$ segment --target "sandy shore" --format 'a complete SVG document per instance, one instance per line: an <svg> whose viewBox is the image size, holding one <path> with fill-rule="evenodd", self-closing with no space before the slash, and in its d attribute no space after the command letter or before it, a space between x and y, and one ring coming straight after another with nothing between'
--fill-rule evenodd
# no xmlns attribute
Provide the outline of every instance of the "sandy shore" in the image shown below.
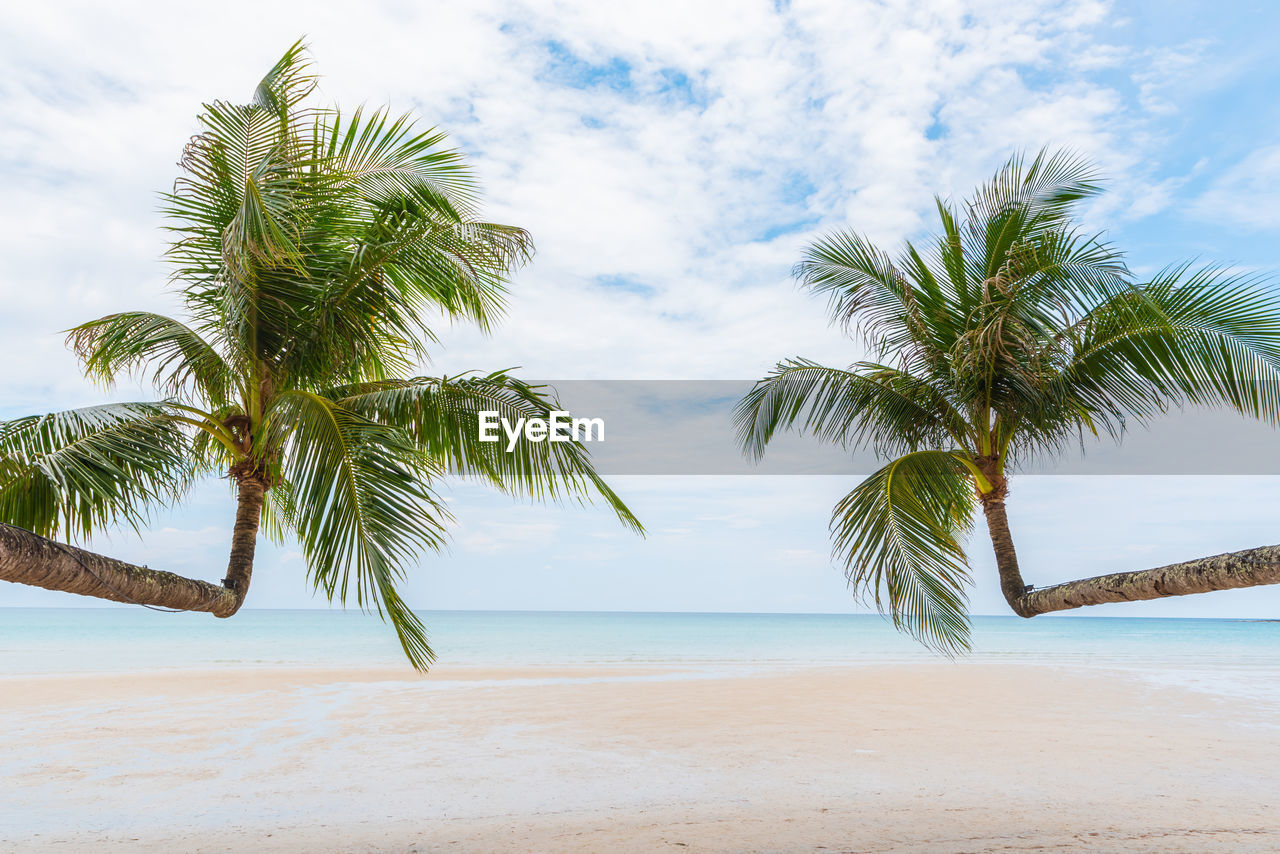
<svg viewBox="0 0 1280 854"><path fill-rule="evenodd" d="M0 850L63 851L1008 851L1012 850L1265 851L1280 849L1280 729L1275 709L1147 683L1127 676L1012 664L934 663L712 678L659 670L489 671L441 668L426 680L399 671L224 671L0 679Z"/></svg>

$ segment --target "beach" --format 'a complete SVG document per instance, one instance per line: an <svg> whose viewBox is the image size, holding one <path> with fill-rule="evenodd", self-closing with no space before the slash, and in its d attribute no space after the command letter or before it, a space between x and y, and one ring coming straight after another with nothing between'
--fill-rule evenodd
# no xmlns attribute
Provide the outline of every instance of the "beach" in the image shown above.
<svg viewBox="0 0 1280 854"><path fill-rule="evenodd" d="M478 854L1164 852L1280 852L1280 191L1278 3L1004 0L606 3L571 1L169 3L14 3L0 19L0 294L0 854Z"/></svg>
<svg viewBox="0 0 1280 854"><path fill-rule="evenodd" d="M1275 705L1084 666L925 658L883 665L777 666L742 672L648 665L478 667L440 665L426 678L395 666L337 670L314 667L229 667L132 673L13 675L0 679L0 722L7 739L0 770L0 849L26 851L1001 851L1009 850L1264 851L1280 848L1280 744Z"/></svg>

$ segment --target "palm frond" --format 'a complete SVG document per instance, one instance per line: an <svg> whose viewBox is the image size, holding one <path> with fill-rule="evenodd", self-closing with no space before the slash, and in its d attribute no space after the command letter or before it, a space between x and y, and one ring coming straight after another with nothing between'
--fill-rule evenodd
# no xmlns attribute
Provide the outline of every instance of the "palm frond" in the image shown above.
<svg viewBox="0 0 1280 854"><path fill-rule="evenodd" d="M403 604L395 590L406 568L426 552L437 550L444 544L450 513L427 484L441 472L399 429L374 422L325 397L305 391L287 391L278 396L268 416L275 445L285 447L281 470L287 490L290 511L279 518L292 526L304 552L312 580L329 598L344 602L352 592L359 607L373 609L393 623L411 663L424 670L433 658L420 623Z"/></svg>
<svg viewBox="0 0 1280 854"><path fill-rule="evenodd" d="M899 369L870 362L859 363L848 370L832 369L804 359L792 359L780 363L769 376L759 381L735 408L734 419L737 440L747 457L759 460L778 431L793 429L851 449L870 446L880 454L893 454L949 444L968 428L964 420L943 394L924 380Z"/></svg>
<svg viewBox="0 0 1280 854"><path fill-rule="evenodd" d="M234 383L233 372L214 347L193 330L178 321L150 312L127 312L107 316L72 328L68 334L68 342L82 362L87 375L109 384L113 384L121 373L148 368L153 382L166 395L176 397L192 388L210 404L217 405L228 399Z"/></svg>
<svg viewBox="0 0 1280 854"><path fill-rule="evenodd" d="M105 526L120 523L137 528L145 522L150 509L178 498L189 485L191 472L186 458L189 441L164 404L116 403L0 422L0 520L50 538L63 535L82 540Z"/></svg>
<svg viewBox="0 0 1280 854"><path fill-rule="evenodd" d="M385 108L367 113L360 107L348 117L336 110L328 115L316 142L325 148L318 153L329 166L335 179L355 189L359 196L373 203L402 198L414 199L432 209L445 218L460 222L473 214L479 185L460 151L443 147L448 135L435 128L419 132L409 114L393 118Z"/></svg>
<svg viewBox="0 0 1280 854"><path fill-rule="evenodd" d="M794 272L803 287L814 293L827 296L831 320L851 329L859 324L869 343L881 351L905 344L923 325L911 283L886 252L861 235L850 231L835 231L821 238L809 247Z"/></svg>
<svg viewBox="0 0 1280 854"><path fill-rule="evenodd" d="M532 257L533 249L529 234L522 229L498 224L478 222L463 222L426 230L411 241L404 241L386 260L383 268L388 278L406 292L414 293L451 318L470 321L487 332L504 311L507 278Z"/></svg>
<svg viewBox="0 0 1280 854"><path fill-rule="evenodd" d="M479 420L481 411L495 412L510 423L529 418L549 419L552 412L563 411L557 400L544 387L532 386L502 371L486 375L431 378L379 382L335 389L328 393L344 407L380 423L406 428L416 445L449 472L464 477L477 477L510 494L537 500L591 500L593 495L603 500L625 526L642 533L644 527L593 467L588 450L580 441L534 442L521 439L509 453L504 442L480 441Z"/></svg>
<svg viewBox="0 0 1280 854"><path fill-rule="evenodd" d="M1056 379L1054 390L1094 413L1121 413L1140 421L1178 404L1209 405L1222 402L1250 416L1280 424L1280 299L1256 277L1234 274L1218 268L1183 265L1165 270L1148 284L1136 286L1097 307L1071 329L1072 356Z"/></svg>
<svg viewBox="0 0 1280 854"><path fill-rule="evenodd" d="M967 472L956 451L921 451L901 456L864 480L835 506L831 521L834 555L844 566L851 585L872 597L879 608L887 606L896 627L906 630L927 646L949 655L969 649L969 621L965 610L970 576L962 540L971 527L975 495Z"/></svg>
<svg viewBox="0 0 1280 854"><path fill-rule="evenodd" d="M1040 150L1028 161L1024 153L1015 153L1006 161L989 181L978 188L968 203L969 219L975 235L981 235L986 245L994 249L1011 239L1008 228L1017 224L1038 229L1055 228L1069 220L1079 202L1102 193L1102 187L1097 170L1088 160L1076 152L1065 149L1051 152L1046 148ZM999 257L998 249L987 257Z"/></svg>
<svg viewBox="0 0 1280 854"><path fill-rule="evenodd" d="M307 55L307 45L300 39L288 48L277 63L266 73L256 88L253 97L253 104L274 115L287 120L292 110L314 91L318 83L318 78L312 71L312 64Z"/></svg>

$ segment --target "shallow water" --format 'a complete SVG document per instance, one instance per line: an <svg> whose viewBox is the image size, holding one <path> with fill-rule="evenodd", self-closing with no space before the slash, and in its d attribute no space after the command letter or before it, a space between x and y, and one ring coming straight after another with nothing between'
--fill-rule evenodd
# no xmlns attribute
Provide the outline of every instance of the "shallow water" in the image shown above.
<svg viewBox="0 0 1280 854"><path fill-rule="evenodd" d="M503 667L668 665L681 672L740 672L764 668L896 663L925 660L932 656L877 615L421 611L440 665ZM0 608L0 676L256 666L319 667L401 666L403 662L393 631L375 616L334 610L247 610L224 622L202 614L173 614L124 607L60 609ZM1055 617L1031 619L974 617L974 659L1135 673L1157 683L1181 685L1220 694L1280 703L1280 623L1231 620Z"/></svg>

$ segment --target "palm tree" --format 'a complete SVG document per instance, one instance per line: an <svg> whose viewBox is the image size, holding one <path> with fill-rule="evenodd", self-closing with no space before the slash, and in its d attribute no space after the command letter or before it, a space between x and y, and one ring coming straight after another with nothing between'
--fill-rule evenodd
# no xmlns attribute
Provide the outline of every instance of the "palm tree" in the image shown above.
<svg viewBox="0 0 1280 854"><path fill-rule="evenodd" d="M1280 547L1267 547L1139 572L1118 573L1036 590L1023 582L1006 515L1008 476L1022 461L1061 453L1088 434L1120 438L1127 424L1144 423L1176 406L1225 404L1274 423L1280 415L1280 302L1256 281L1213 268L1169 267L1147 283L1135 281L1117 249L1073 223L1077 205L1101 190L1091 167L1071 154L1042 152L1029 161L1015 155L961 207L936 199L941 231L926 247L907 243L896 259L856 232L837 231L810 245L795 272L803 287L828 297L832 320L861 335L873 356L841 370L798 358L782 362L739 403L734 420L743 452L758 460L777 431L791 429L848 447L868 447L889 461L836 504L831 521L833 551L853 586L890 610L895 625L947 654L968 648L966 592L971 579L963 544L978 503L985 514L1004 595L1015 614L1025 617L1070 608L1280 582Z"/></svg>
<svg viewBox="0 0 1280 854"><path fill-rule="evenodd" d="M410 375L432 342L431 314L489 329L502 312L506 278L533 253L526 231L478 219L476 183L458 151L443 147L444 135L380 111L318 109L304 105L316 83L298 43L267 73L250 104L211 103L181 159L182 175L164 201L175 239L168 253L187 313L181 320L142 311L115 314L74 327L68 337L90 376L108 384L124 373L147 374L164 397L153 403L114 405L16 420L0 427L0 522L0 578L110 599L231 616L242 606L249 588L258 533L299 542L313 583L330 598L374 608L394 625L409 660L422 669L433 659L421 624L396 592L406 566L445 543L449 514L431 485L446 474L478 478L510 493L533 499L603 499L626 525L640 531L639 522L594 471L584 447L576 443L524 442L513 452L479 440L478 413L490 409L508 418L547 417L558 405L553 396L504 372L433 378ZM229 477L238 499L226 577L217 585L131 565L46 539L62 533L82 536L113 519L139 526L150 507L179 498L194 481L209 474Z"/></svg>

